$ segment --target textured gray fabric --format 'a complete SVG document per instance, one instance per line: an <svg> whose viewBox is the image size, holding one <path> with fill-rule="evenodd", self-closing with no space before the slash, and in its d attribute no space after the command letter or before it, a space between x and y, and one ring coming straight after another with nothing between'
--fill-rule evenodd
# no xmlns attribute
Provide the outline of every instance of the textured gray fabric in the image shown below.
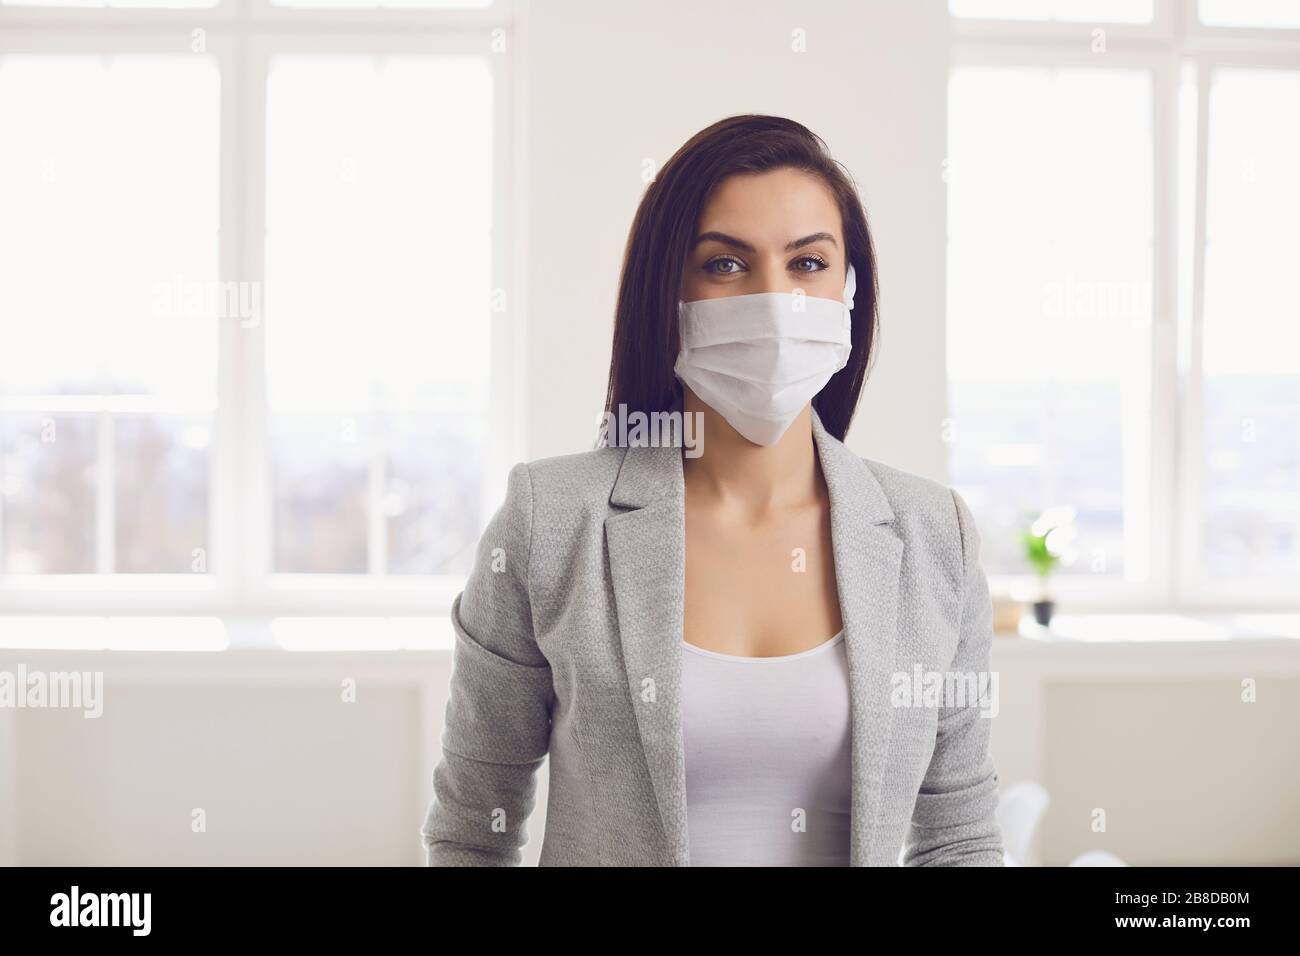
<svg viewBox="0 0 1300 956"><path fill-rule="evenodd" d="M429 865L519 865L541 766L550 755L548 805L540 865L688 865L685 768L679 699L684 581L684 483L680 448L606 448L516 465L510 472L506 498L483 535L470 578L451 609L457 643L433 797L420 832ZM989 750L991 720L980 715L978 701L961 706L893 706L893 675L922 672L988 673L992 634L990 598L973 517L963 497L940 483L860 457L826 431L814 410L812 431L830 494L832 542L851 681L853 778L850 865L896 865L903 847L905 865L1002 865L1002 839L995 818L998 778Z"/></svg>

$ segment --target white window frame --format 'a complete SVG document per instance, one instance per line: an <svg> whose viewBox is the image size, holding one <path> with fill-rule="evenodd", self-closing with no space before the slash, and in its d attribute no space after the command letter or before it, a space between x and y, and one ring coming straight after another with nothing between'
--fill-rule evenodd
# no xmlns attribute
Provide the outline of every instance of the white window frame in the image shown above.
<svg viewBox="0 0 1300 956"><path fill-rule="evenodd" d="M172 53L188 51L192 29L205 30L206 54L214 58L220 75L220 208L219 279L262 283L264 276L266 116L267 77L271 58L278 53L483 54L493 81L492 288L510 290L508 311L491 314L488 425L481 523L499 506L510 464L523 458L524 291L521 251L523 140L517 107L520 95L517 40L525 8L511 0L497 0L485 10L318 10L274 7L268 0L224 0L215 8L173 10L0 7L0 53ZM209 507L208 573L201 574L78 574L0 575L0 613L167 614L273 615L322 613L446 615L465 577L361 574L273 574L273 512L263 326L243 328L237 319L220 323ZM493 39L504 42L504 52L490 52Z"/></svg>
<svg viewBox="0 0 1300 956"><path fill-rule="evenodd" d="M1153 77L1153 195L1152 414L1155 421L1174 422L1173 430L1152 430L1150 493L1144 505L1149 518L1150 566L1146 583L1057 575L1052 582L1053 594L1079 612L1119 610L1200 613L1261 609L1300 610L1300 595L1282 583L1223 582L1207 578L1199 569L1198 484L1201 472L1201 346L1204 261L1208 96L1211 71L1222 66L1271 67L1300 71L1300 30L1251 30L1201 25L1195 0L1155 0L1153 21L1146 24L1010 21L961 18L950 15L949 69L973 65L1143 69ZM1191 75L1197 92L1194 169L1184 169L1180 157L1179 97L1185 76ZM1036 577L1025 575L990 575L993 588L1015 594L1033 594ZM1179 177L1188 175L1194 198L1190 225L1181 220ZM1191 262L1179 261L1181 230L1191 229ZM1092 53L1093 30L1105 30L1106 53Z"/></svg>

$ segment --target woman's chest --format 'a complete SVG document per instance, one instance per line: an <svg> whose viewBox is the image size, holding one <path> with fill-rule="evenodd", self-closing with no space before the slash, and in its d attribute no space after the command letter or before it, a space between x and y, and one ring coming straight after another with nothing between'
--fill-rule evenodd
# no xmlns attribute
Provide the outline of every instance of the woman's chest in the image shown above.
<svg viewBox="0 0 1300 956"><path fill-rule="evenodd" d="M721 653L752 657L780 656L801 652L827 641L842 628L830 527L825 514L811 514L753 526L728 525L704 515L693 515L688 508L686 517L683 610L683 637L688 643Z"/></svg>

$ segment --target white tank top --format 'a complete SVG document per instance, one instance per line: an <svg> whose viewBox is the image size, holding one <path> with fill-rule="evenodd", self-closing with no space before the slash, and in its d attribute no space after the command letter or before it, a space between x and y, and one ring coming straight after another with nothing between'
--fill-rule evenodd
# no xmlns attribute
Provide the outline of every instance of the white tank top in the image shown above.
<svg viewBox="0 0 1300 956"><path fill-rule="evenodd" d="M687 793L689 860L691 866L847 866L850 858L851 732L847 661L842 632L808 651L777 657L745 657L712 652L683 641L682 713Z"/></svg>

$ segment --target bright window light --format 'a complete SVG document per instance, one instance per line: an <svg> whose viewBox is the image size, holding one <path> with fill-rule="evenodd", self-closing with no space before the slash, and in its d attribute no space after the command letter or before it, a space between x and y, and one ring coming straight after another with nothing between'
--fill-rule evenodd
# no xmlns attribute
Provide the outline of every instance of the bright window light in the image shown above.
<svg viewBox="0 0 1300 956"><path fill-rule="evenodd" d="M493 81L486 62L476 57L363 57L319 55L275 57L269 78L267 184L267 352L276 517L275 571L454 575L466 572L480 531L488 407L492 247Z"/></svg>
<svg viewBox="0 0 1300 956"><path fill-rule="evenodd" d="M1139 580L1147 574L1150 404L1153 214L1152 79L1142 70L979 67L954 69L949 87L947 362L951 419L947 437L951 479L982 519L985 567L992 573L1029 574L1020 535L1042 510L1055 506L1073 508L1077 535L1063 555L1062 573Z"/></svg>
<svg viewBox="0 0 1300 956"><path fill-rule="evenodd" d="M1202 564L1205 575L1217 577L1300 581L1300 321L1300 295L1295 282L1300 243L1294 224L1300 220L1300 123L1284 121L1300 102L1300 72L1219 68L1212 73L1209 105L1203 369Z"/></svg>
<svg viewBox="0 0 1300 956"><path fill-rule="evenodd" d="M0 351L0 574L122 572L190 573L206 571L209 465L216 392L217 324L201 293L217 285L219 80L211 57L188 55L7 55L0 58L0 210L0 315L4 316L4 344Z"/></svg>

